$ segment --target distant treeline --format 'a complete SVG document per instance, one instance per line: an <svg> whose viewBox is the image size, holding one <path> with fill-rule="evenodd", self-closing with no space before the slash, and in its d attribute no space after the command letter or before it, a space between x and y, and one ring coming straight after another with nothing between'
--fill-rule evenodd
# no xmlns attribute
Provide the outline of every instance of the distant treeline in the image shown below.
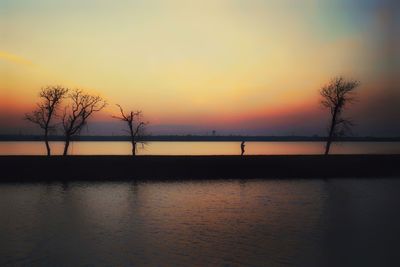
<svg viewBox="0 0 400 267"><path fill-rule="evenodd" d="M304 141L326 141L328 137L318 136L250 136L228 135L225 136L221 135L216 136L210 135L211 136L199 135L147 135L138 137L138 141L217 141L239 141L279 141L283 142ZM400 137L356 137L336 137L335 141L370 142L400 142ZM86 136L75 136L70 140L75 141L131 141L131 136L92 136L88 135ZM0 135L0 141L43 141L44 137L40 135ZM65 137L57 135L49 135L49 141L63 141Z"/></svg>

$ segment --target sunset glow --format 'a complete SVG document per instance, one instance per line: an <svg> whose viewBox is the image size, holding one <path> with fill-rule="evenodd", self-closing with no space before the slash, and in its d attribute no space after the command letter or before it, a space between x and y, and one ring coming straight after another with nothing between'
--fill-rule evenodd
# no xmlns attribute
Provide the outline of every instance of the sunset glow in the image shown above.
<svg viewBox="0 0 400 267"><path fill-rule="evenodd" d="M386 116L399 117L399 83L394 70L399 67L399 53L394 47L400 42L394 26L399 23L390 1L345 1L316 0L291 1L281 0L263 1L259 0L245 1L235 0L185 1L181 0L109 1L72 0L68 1L33 0L15 1L4 0L0 4L0 81L0 133L16 133L21 129L28 134L34 128L23 121L23 115L34 107L39 89L44 85L60 84L70 88L82 88L101 95L108 100L109 106L94 118L94 130L109 134L112 122L111 115L118 113L117 103L129 109L142 110L150 123L149 130L153 133L164 133L165 126L169 126L169 133L204 133L214 129L224 133L267 134L319 134L325 131L326 118L320 108L318 89L336 75L344 75L361 81L358 107L350 111L358 120L358 133L363 134L400 135L400 126L386 126ZM372 107L369 98L389 98L382 109L379 103ZM371 114L371 109L380 110Z"/></svg>

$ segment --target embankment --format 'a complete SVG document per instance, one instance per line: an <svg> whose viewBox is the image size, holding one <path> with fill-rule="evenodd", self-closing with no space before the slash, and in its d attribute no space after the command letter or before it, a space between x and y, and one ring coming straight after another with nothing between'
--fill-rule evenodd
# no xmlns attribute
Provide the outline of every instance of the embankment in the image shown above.
<svg viewBox="0 0 400 267"><path fill-rule="evenodd" d="M158 156L70 156L66 157L58 156L47 157L43 156L0 156L0 182L35 181L61 181L84 180L128 180L133 179L156 180L181 179L203 179L236 178L242 179L255 178L329 178L334 177L338 178L353 177L400 177L400 155L332 155L328 156L312 155L289 155L287 156Z"/></svg>

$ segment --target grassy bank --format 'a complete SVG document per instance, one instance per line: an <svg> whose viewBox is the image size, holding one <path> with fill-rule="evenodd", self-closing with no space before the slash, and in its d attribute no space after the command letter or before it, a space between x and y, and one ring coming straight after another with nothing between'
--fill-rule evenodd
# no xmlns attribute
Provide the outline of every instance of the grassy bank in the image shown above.
<svg viewBox="0 0 400 267"><path fill-rule="evenodd" d="M297 156L164 156L70 156L66 157L56 156L51 157L39 156L0 156L1 182L25 181L48 181L71 180L118 180L141 179L149 180L188 179L248 178L318 178L341 177L400 177L400 155L333 155L329 156L309 155L301 155Z"/></svg>

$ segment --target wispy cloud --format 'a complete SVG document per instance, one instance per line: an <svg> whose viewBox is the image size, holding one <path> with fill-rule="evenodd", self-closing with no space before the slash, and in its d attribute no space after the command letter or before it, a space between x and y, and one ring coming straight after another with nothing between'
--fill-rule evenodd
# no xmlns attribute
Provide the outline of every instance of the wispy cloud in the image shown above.
<svg viewBox="0 0 400 267"><path fill-rule="evenodd" d="M31 67L34 67L35 65L33 62L27 59L22 57L8 52L2 51L0 51L0 60L2 60L20 65Z"/></svg>

